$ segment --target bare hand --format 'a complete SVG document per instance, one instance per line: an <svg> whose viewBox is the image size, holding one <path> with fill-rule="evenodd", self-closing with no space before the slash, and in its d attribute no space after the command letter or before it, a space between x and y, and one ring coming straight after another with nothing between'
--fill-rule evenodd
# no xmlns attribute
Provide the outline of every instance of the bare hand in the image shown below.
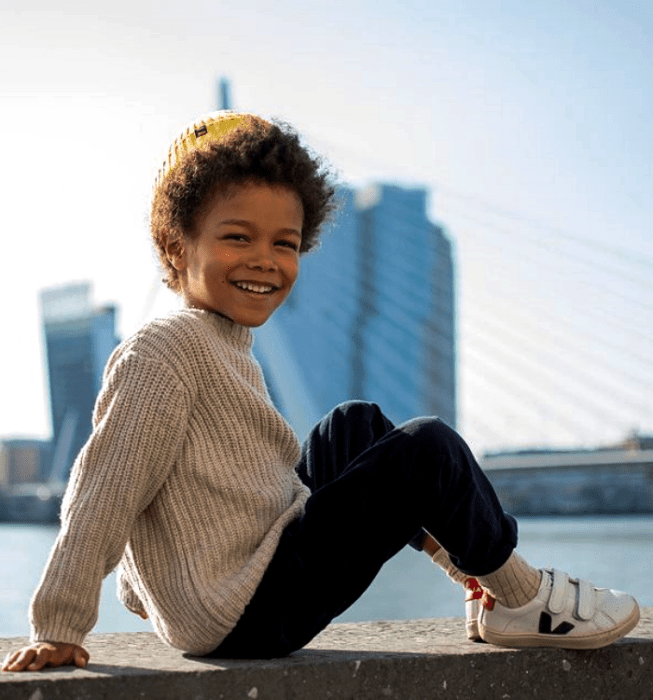
<svg viewBox="0 0 653 700"><path fill-rule="evenodd" d="M74 644L53 642L36 642L13 653L8 654L1 669L4 672L38 671L47 666L55 667L66 665L74 665L80 668L85 668L90 657L89 653L82 647Z"/></svg>

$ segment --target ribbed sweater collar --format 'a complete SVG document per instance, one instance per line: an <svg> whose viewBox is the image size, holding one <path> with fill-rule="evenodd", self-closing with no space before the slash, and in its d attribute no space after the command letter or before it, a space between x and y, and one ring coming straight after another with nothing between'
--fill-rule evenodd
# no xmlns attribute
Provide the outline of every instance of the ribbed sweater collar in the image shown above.
<svg viewBox="0 0 653 700"><path fill-rule="evenodd" d="M204 310L185 308L184 312L189 313L201 319L212 327L221 336L235 345L245 350L250 350L252 346L254 337L250 328L236 323L214 312Z"/></svg>

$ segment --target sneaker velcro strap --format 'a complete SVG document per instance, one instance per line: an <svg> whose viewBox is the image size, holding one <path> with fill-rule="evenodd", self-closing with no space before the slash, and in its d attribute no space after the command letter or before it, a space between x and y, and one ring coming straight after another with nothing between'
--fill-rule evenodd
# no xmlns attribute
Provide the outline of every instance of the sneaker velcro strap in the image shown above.
<svg viewBox="0 0 653 700"><path fill-rule="evenodd" d="M585 580L578 580L578 585L579 589L577 609L575 611L575 616L582 620L588 620L593 617L596 609L596 592L593 584Z"/></svg>
<svg viewBox="0 0 653 700"><path fill-rule="evenodd" d="M551 570L552 580L552 588L548 603L548 607L551 612L555 614L561 613L565 608L565 604L569 596L568 586L570 586L568 575L564 572L554 569Z"/></svg>

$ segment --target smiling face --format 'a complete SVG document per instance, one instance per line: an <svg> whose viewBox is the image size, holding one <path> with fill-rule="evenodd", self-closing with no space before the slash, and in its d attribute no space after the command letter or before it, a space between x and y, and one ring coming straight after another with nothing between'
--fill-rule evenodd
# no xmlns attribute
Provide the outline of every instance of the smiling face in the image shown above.
<svg viewBox="0 0 653 700"><path fill-rule="evenodd" d="M299 196L292 190L283 187L260 184L249 184L234 188L228 195L221 194L215 195L196 218L193 239L184 238L181 250L167 250L168 259L178 271L184 300L189 307L213 311L239 324L254 327L262 325L288 296L297 278L299 269L299 252L303 222L303 208Z"/></svg>

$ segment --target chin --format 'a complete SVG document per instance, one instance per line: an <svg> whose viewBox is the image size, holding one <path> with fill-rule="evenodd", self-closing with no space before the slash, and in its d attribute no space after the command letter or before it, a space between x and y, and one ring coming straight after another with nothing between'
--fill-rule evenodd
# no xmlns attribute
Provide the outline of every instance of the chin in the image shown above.
<svg viewBox="0 0 653 700"><path fill-rule="evenodd" d="M271 315L272 314L268 315L255 317L249 316L241 316L235 315L229 319L235 323L247 327L255 328L260 326L267 322Z"/></svg>
<svg viewBox="0 0 653 700"><path fill-rule="evenodd" d="M250 320L238 322L242 325L246 327L255 328L259 327L263 325L268 321L269 317L267 317L261 320Z"/></svg>

